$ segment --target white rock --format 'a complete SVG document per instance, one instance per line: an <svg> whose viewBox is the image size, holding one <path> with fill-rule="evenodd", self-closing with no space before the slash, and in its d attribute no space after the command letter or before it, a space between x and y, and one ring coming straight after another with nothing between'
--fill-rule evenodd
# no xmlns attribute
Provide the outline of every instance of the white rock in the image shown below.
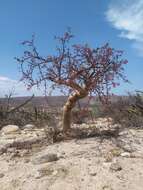
<svg viewBox="0 0 143 190"><path fill-rule="evenodd" d="M124 152L120 154L122 155L120 156L125 157L130 157L130 153L128 152Z"/></svg>
<svg viewBox="0 0 143 190"><path fill-rule="evenodd" d="M26 124L28 125L23 126L23 129L27 130L30 129L28 130L35 128L35 125L31 124Z"/></svg>
<svg viewBox="0 0 143 190"><path fill-rule="evenodd" d="M89 127L86 123L82 123L81 126L84 128L88 128Z"/></svg>
<svg viewBox="0 0 143 190"><path fill-rule="evenodd" d="M129 134L129 132L127 131L122 131L118 134L121 136L125 136Z"/></svg>
<svg viewBox="0 0 143 190"><path fill-rule="evenodd" d="M136 131L132 129L129 130L132 135L135 136L136 136Z"/></svg>
<svg viewBox="0 0 143 190"><path fill-rule="evenodd" d="M20 130L18 126L16 125L6 125L8 126L4 126L1 130L2 133L5 134L15 133L19 131Z"/></svg>
<svg viewBox="0 0 143 190"><path fill-rule="evenodd" d="M56 171L55 169L52 174L53 175L57 175L58 173L57 169Z"/></svg>

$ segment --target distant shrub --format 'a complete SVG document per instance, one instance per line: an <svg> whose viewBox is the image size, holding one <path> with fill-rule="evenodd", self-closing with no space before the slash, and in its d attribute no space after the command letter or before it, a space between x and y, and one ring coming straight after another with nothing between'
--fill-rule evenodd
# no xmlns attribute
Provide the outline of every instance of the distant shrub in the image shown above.
<svg viewBox="0 0 143 190"><path fill-rule="evenodd" d="M55 109L54 114L52 109L50 110L48 110L43 108L39 108L31 104L31 99L30 99L26 102L25 102L18 106L12 107L10 103L11 97L9 97L9 101L8 102L6 97L1 103L0 101L0 127L5 126L3 125L14 124L20 126L22 126L30 123L33 124L34 124L39 127L45 125L56 127L54 126L58 123L56 123L56 118L58 114L56 110Z"/></svg>
<svg viewBox="0 0 143 190"><path fill-rule="evenodd" d="M99 117L103 117L107 115L105 113L104 110L105 105L101 104L101 102L97 101L95 103L91 105L91 113L93 118L95 119Z"/></svg>
<svg viewBox="0 0 143 190"><path fill-rule="evenodd" d="M72 121L73 123L78 124L87 123L88 120L91 119L89 120L93 119L92 116L93 118L92 114L92 110L88 108L83 108L79 109L74 109L72 112Z"/></svg>
<svg viewBox="0 0 143 190"><path fill-rule="evenodd" d="M104 106L103 113L105 116L109 116L113 118L114 122L119 123L123 126L126 127L143 127L143 92L141 92L137 91L135 94L131 94L129 93L127 97L119 97L119 99L118 100L113 102L109 105L105 107Z"/></svg>

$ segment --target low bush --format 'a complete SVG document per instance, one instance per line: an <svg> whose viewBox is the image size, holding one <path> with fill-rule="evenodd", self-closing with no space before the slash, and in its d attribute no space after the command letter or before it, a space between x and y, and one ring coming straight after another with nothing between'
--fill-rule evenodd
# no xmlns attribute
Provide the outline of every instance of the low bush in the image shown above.
<svg viewBox="0 0 143 190"><path fill-rule="evenodd" d="M20 105L16 106L15 107L8 103L7 99L4 99L4 100L0 102L0 127L5 126L3 125L14 124L19 126L23 126L30 123L35 125L39 127L44 125L53 126L57 125L58 112L55 109L54 114L52 109L47 109L36 107L32 104L31 103L31 99L25 103L25 102Z"/></svg>
<svg viewBox="0 0 143 190"><path fill-rule="evenodd" d="M122 126L127 127L143 127L143 92L140 92L138 91L134 94L128 94L128 96L126 97L119 97L118 100L111 103L105 107L104 107L102 115L107 116L112 117L115 123L120 123Z"/></svg>

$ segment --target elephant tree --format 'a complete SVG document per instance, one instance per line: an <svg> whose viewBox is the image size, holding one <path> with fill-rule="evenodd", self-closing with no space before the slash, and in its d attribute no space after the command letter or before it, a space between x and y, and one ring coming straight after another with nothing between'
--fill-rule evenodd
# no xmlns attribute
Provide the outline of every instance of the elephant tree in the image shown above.
<svg viewBox="0 0 143 190"><path fill-rule="evenodd" d="M57 37L58 44L55 55L51 55L45 56L40 55L35 45L34 36L31 41L24 41L22 44L28 48L24 51L24 55L20 58L16 58L20 66L22 74L21 80L27 83L28 88L32 88L34 85L38 86L44 83L46 89L48 84L54 88L56 87L61 89L68 94L68 98L66 103L63 108L63 131L65 132L69 130L71 125L71 112L75 105L78 100L89 96L98 95L104 103L108 98L109 93L111 88L120 85L117 82L120 78L127 82L124 72L123 64L126 64L128 61L122 58L123 51L113 49L107 44L99 48L94 49L90 47L86 44L82 45L77 44L71 45L70 41L73 36L70 31L66 31L62 37Z"/></svg>

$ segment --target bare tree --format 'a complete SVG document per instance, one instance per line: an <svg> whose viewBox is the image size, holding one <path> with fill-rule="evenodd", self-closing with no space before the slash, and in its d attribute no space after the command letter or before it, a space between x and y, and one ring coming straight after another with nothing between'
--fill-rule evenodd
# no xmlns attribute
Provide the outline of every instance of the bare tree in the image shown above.
<svg viewBox="0 0 143 190"><path fill-rule="evenodd" d="M53 88L57 87L68 94L68 98L66 103L63 108L63 131L65 132L69 130L71 125L71 112L75 105L78 100L88 96L98 95L103 102L107 101L111 87L115 87L119 85L117 82L120 78L127 82L124 72L123 64L126 64L128 61L122 58L123 51L113 49L107 44L95 49L90 47L86 44L82 45L75 44L71 45L70 41L73 36L70 31L66 31L62 37L55 37L58 41L58 45L56 49L55 55L42 56L38 51L35 45L34 36L33 36L31 41L24 41L22 44L28 48L24 53L24 55L20 58L16 58L20 65L20 69L22 73L22 81L26 82L28 89L36 85L38 86L44 83L46 89L49 84Z"/></svg>

